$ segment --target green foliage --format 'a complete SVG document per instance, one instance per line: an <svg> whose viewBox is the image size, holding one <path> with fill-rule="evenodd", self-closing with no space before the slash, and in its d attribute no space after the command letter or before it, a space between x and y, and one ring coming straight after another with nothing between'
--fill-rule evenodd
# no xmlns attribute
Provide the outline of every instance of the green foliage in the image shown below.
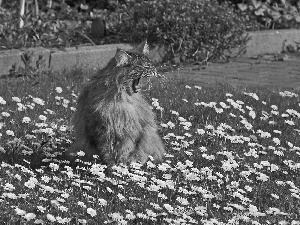
<svg viewBox="0 0 300 225"><path fill-rule="evenodd" d="M18 8L17 4L13 5L8 9L2 9L0 13L0 42L1 44L0 49L7 49L27 47L35 47L39 46L48 47L67 47L89 42L88 38L83 33L87 33L88 27L84 22L88 16L82 13L80 14L74 9L64 3L60 3L59 8L44 10L40 10L39 16L29 11L22 19L24 20L24 27L19 28L18 20L19 22Z"/></svg>
<svg viewBox="0 0 300 225"><path fill-rule="evenodd" d="M15 9L11 6L8 11L3 11L0 18L2 25L0 25L0 40L2 49L43 46L46 47L65 47L77 45L84 43L108 43L131 42L139 42L146 38L152 43L163 45L167 53L166 60L174 59L178 62L193 61L205 61L218 58L224 56L224 51L228 51L233 48L244 46L247 39L243 34L245 27L245 21L229 4L225 3L220 5L216 0L212 1L207 0L203 1L191 0L187 1L181 0L170 1L158 0L143 1L139 0L131 0L122 5L119 1L111 0L109 7L112 11L102 10L95 10L94 14L105 18L107 25L107 37L102 40L96 40L90 36L90 23L91 17L88 13L88 11L80 12L64 3L60 3L51 9L40 7L40 12L37 16L29 12L23 19L25 24L23 28L18 28L18 6L15 4Z"/></svg>
<svg viewBox="0 0 300 225"><path fill-rule="evenodd" d="M164 46L168 54L166 59L177 58L181 61L200 61L219 58L224 55L224 51L243 46L246 43L247 37L243 36L245 29L245 19L238 14L228 3L219 4L216 0L205 0L201 1L195 0L174 0L170 1L160 0L151 0L147 1L139 0L131 0L124 4L120 4L116 1L110 3L115 5L116 10L108 15L109 29L112 34L113 40L117 40L131 42L139 42L146 38L153 43L158 43Z"/></svg>
<svg viewBox="0 0 300 225"><path fill-rule="evenodd" d="M295 28L300 28L300 2L296 0L295 4L291 4L292 1L280 0L282 1L269 0L265 1L259 0L246 0L241 3L237 4L240 10L246 12L255 16L256 20L260 22L261 28L266 29L274 29Z"/></svg>
<svg viewBox="0 0 300 225"><path fill-rule="evenodd" d="M54 1L51 9L47 8L46 1L39 2L39 13L27 9L27 13L24 17L24 27L20 29L18 25L18 1L6 2L0 10L0 50L16 48L41 46L46 47L66 47L87 44L101 44L127 42L139 42L146 38L152 43L162 45L167 53L165 60L173 60L177 62L202 62L225 57L224 53L234 48L242 48L247 40L243 34L245 30L288 28L298 28L300 23L299 1L269 0L248 0L242 1L226 0L190 0L186 1L182 0L167 1L161 0L131 0L125 1L111 0L104 3L106 10L93 9L88 5L71 7L64 2ZM90 37L90 26L92 17L89 13L106 19L107 36L101 39ZM231 3L235 4L240 10L235 10Z"/></svg>
<svg viewBox="0 0 300 225"><path fill-rule="evenodd" d="M31 78L39 76L43 73L47 71L49 71L49 69L47 70L46 66L46 62L45 58L41 55L39 55L37 60L36 61L34 66L32 65L33 57L33 52L32 52L26 51L28 52L24 52L21 56L22 64L23 62L23 67L19 67L15 64L13 64L10 70L8 75L4 75L3 77L12 77L10 78L17 77L21 77L26 78L30 77Z"/></svg>

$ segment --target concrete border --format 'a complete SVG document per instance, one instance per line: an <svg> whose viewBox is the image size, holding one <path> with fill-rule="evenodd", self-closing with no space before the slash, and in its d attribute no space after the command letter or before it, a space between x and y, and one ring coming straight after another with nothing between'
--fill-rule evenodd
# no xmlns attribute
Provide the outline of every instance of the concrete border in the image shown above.
<svg viewBox="0 0 300 225"><path fill-rule="evenodd" d="M108 45L67 48L63 50L59 49L32 48L26 49L16 50L0 51L0 76L9 74L9 72L13 65L17 67L24 67L24 64L20 57L26 52L32 52L32 66L35 66L39 56L42 56L45 63L45 68L55 71L60 71L64 69L80 67L84 67L88 69L100 68L106 65L109 60L113 57L117 48L128 49L132 48L132 46L128 44L110 44ZM300 46L300 30L292 29L286 30L276 30L252 32L248 33L251 38L246 47L246 51L244 56L249 57L261 54L272 54L281 52L287 45ZM150 56L156 61L160 61L162 58L164 53L161 48L157 47L150 52Z"/></svg>
<svg viewBox="0 0 300 225"><path fill-rule="evenodd" d="M283 50L286 51L287 46L293 46L294 49L300 48L300 29L286 29L282 30L268 30L264 31L248 32L248 33L251 38L246 47L246 51L245 56L249 57L254 56L266 54L270 54L279 53L283 51Z"/></svg>
<svg viewBox="0 0 300 225"><path fill-rule="evenodd" d="M85 67L90 69L103 67L114 55L117 48L128 49L133 48L128 44L114 44L112 45L91 46L85 47L74 47L63 49L49 49L38 47L40 48L31 48L18 50L14 50L0 51L0 76L9 74L9 72L13 65L17 67L24 67L24 63L21 58L23 54L27 52L32 53L31 64L33 68L41 55L44 61L44 65L45 69L50 69L54 71L60 71L64 69L67 69L79 67Z"/></svg>

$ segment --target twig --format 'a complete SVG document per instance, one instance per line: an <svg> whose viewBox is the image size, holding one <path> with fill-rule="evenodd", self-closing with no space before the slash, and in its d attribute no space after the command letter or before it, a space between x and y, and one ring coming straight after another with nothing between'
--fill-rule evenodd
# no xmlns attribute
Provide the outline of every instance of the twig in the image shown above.
<svg viewBox="0 0 300 225"><path fill-rule="evenodd" d="M19 28L22 28L24 25L24 21L23 19L25 11L25 0L20 0L20 4L19 15Z"/></svg>
<svg viewBox="0 0 300 225"><path fill-rule="evenodd" d="M47 2L47 6L50 10L52 7L52 0L48 0Z"/></svg>
<svg viewBox="0 0 300 225"><path fill-rule="evenodd" d="M39 7L38 0L35 0L35 16L38 17L39 15Z"/></svg>
<svg viewBox="0 0 300 225"><path fill-rule="evenodd" d="M204 65L202 64L208 65L209 56L210 52L208 51L207 50L206 57L203 61L202 61L198 64L200 65Z"/></svg>
<svg viewBox="0 0 300 225"><path fill-rule="evenodd" d="M192 54L193 57L198 53L199 47L198 47L194 54Z"/></svg>
<svg viewBox="0 0 300 225"><path fill-rule="evenodd" d="M89 41L94 47L96 45L89 37L82 33L76 30L74 31L76 32L82 36L83 37L87 39L88 41L89 39Z"/></svg>

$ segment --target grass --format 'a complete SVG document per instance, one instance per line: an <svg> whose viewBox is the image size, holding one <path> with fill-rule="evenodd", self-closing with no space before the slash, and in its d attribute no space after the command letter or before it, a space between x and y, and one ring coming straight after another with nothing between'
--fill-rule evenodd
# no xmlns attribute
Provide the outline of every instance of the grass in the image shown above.
<svg viewBox="0 0 300 225"><path fill-rule="evenodd" d="M97 162L75 167L69 167L63 156L64 150L72 143L70 119L76 106L76 97L83 80L80 76L82 71L45 75L34 79L12 79L0 80L0 161L0 223L13 224L249 224L300 224L300 137L300 115L299 111L300 103L298 94L286 91L262 89L237 88L226 84L218 84L208 87L202 87L183 81L168 81L163 83L155 83L147 94L157 115L161 136L164 138L168 154L164 163L155 166L150 160L143 168L138 164L133 164L129 167L119 165L108 170Z"/></svg>

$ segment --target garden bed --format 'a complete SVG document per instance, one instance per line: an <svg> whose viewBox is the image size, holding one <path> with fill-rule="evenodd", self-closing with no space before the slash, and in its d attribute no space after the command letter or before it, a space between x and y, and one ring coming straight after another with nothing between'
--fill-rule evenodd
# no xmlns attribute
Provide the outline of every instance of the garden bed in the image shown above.
<svg viewBox="0 0 300 225"><path fill-rule="evenodd" d="M30 62L27 63L33 68L37 68L37 62L42 64L39 69L45 70L62 71L60 70L76 67L84 67L88 69L102 68L110 59L114 54L117 48L129 49L132 46L128 44L110 44L108 45L90 46L80 47L76 47L61 49L31 48L29 49L0 51L0 75L8 75L14 66L16 71L19 68L25 68L24 60L22 60L22 55L25 53L32 53ZM300 30L292 29L286 30L274 30L264 31L248 32L249 37L251 38L246 45L246 50L242 56L249 57L266 54L274 54L282 52L283 50L287 50L287 46L296 50L294 51L299 51L300 45ZM162 48L156 47L150 53L150 57L157 62L161 62L165 53ZM39 59L40 55L43 59Z"/></svg>

